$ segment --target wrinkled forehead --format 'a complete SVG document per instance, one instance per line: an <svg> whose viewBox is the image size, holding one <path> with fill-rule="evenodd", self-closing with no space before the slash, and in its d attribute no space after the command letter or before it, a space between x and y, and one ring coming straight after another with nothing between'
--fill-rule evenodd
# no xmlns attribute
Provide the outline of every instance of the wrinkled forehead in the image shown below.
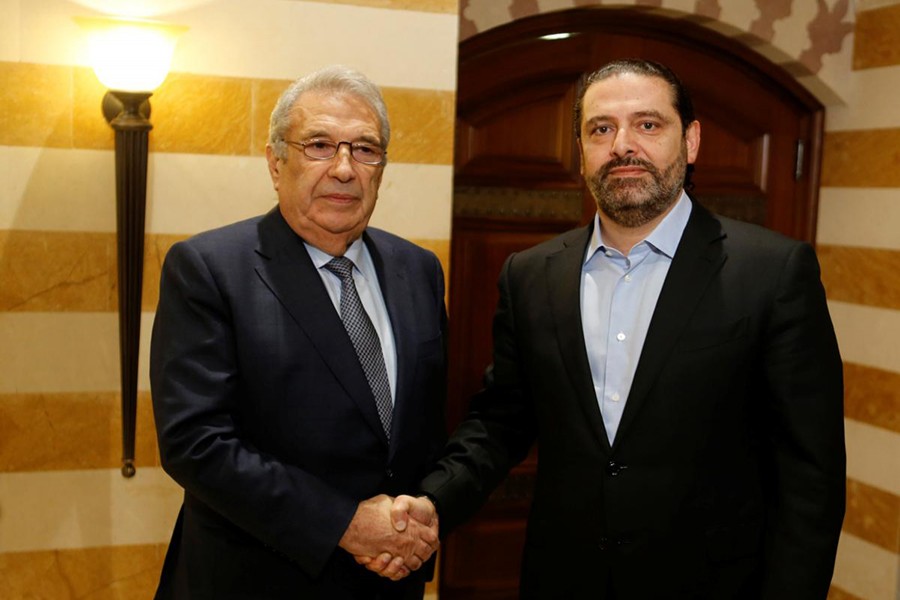
<svg viewBox="0 0 900 600"><path fill-rule="evenodd" d="M371 139L376 142L380 141L381 122L376 111L365 98L348 92L327 90L311 90L299 95L291 110L291 125L292 130L310 135L350 135L354 138Z"/></svg>

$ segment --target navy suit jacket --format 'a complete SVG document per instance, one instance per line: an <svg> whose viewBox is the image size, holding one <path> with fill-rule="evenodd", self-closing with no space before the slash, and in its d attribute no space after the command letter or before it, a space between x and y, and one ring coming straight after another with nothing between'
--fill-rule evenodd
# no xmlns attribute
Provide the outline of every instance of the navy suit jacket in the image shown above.
<svg viewBox="0 0 900 600"><path fill-rule="evenodd" d="M185 489L185 498L162 574L158 598L349 598L367 594L386 581L367 572L337 545L361 500L380 494L412 492L445 440L445 314L443 272L435 255L386 232L368 228L363 237L375 265L396 342L398 376L390 445L381 427L374 399L348 335L302 242L275 207L269 214L198 235L172 247L163 265L159 304L153 329L150 372L155 419L163 468ZM426 578L432 569L425 567L415 575Z"/></svg>
<svg viewBox="0 0 900 600"><path fill-rule="evenodd" d="M603 598L610 588L622 599L824 599L828 591L844 509L845 467L842 366L812 247L761 228L714 216L695 204L660 294L614 443L608 442L591 376L581 321L580 274L592 228L578 229L508 258L499 279L500 297L494 323L494 363L491 384L473 403L469 416L451 437L444 459L423 483L423 490L437 500L443 530L469 517L508 470L538 441L537 480L527 534L521 584L522 598Z"/></svg>

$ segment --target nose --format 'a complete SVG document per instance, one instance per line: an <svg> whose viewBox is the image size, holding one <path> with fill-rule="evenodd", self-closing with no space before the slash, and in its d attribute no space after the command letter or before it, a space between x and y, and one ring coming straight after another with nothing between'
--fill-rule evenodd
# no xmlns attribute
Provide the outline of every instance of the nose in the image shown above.
<svg viewBox="0 0 900 600"><path fill-rule="evenodd" d="M349 143L341 143L338 147L335 155L331 160L329 168L329 174L340 181L345 182L353 179L356 173L353 167L353 160L351 156L351 149Z"/></svg>
<svg viewBox="0 0 900 600"><path fill-rule="evenodd" d="M615 137L610 151L614 156L621 157L635 153L632 135L630 131L627 127L616 129Z"/></svg>

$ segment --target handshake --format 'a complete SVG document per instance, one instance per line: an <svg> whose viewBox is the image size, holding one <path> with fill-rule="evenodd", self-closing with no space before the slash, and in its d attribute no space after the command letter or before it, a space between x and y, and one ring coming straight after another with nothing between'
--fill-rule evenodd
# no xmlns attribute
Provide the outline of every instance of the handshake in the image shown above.
<svg viewBox="0 0 900 600"><path fill-rule="evenodd" d="M350 524L339 542L339 546L354 556L357 563L382 576L397 582L422 566L438 548L438 517L434 506L428 498L400 495L395 500L385 494L360 502Z"/></svg>

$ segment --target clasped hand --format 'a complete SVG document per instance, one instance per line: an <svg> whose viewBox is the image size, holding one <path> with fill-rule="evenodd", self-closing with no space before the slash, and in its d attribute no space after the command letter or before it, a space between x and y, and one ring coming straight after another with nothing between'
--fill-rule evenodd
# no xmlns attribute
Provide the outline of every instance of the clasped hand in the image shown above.
<svg viewBox="0 0 900 600"><path fill-rule="evenodd" d="M394 499L386 495L380 495L360 503L350 525L339 543L340 547L354 556L356 562L384 577L397 581L421 567L438 548L438 519L434 505L427 499L401 495Z"/></svg>

